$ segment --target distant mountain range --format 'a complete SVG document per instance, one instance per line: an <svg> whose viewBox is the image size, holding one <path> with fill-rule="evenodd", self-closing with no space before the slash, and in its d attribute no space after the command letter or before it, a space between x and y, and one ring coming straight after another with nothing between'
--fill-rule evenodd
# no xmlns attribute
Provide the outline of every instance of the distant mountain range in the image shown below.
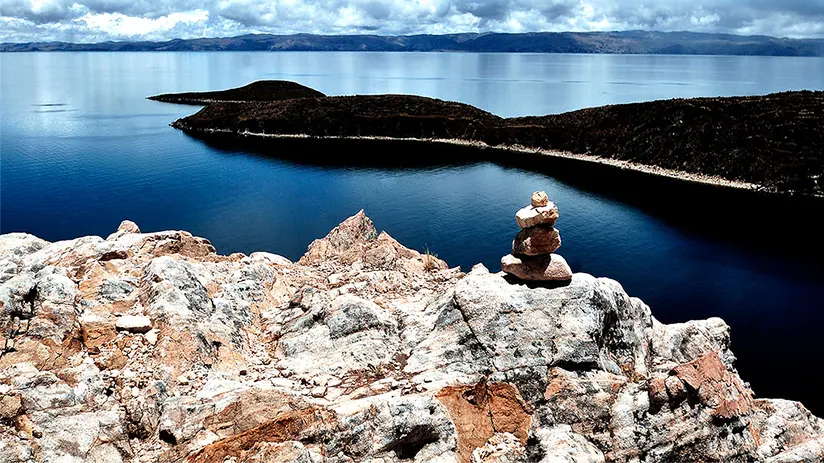
<svg viewBox="0 0 824 463"><path fill-rule="evenodd" d="M544 32L513 34L502 33L392 36L366 35L314 35L306 34L284 35L255 34L226 38L177 39L164 42L125 42L79 43L49 42L0 44L0 52L59 51L428 51L495 52L568 53L734 55L809 56L824 56L824 39L792 39L763 36L746 36L684 32L623 31L619 32L570 32L554 33Z"/></svg>

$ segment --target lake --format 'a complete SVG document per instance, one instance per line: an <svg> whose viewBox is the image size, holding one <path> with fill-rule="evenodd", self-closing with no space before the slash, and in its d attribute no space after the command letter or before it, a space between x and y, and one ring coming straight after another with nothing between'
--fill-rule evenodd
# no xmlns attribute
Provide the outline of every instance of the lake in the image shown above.
<svg viewBox="0 0 824 463"><path fill-rule="evenodd" d="M228 52L224 53L68 53L0 54L0 232L25 231L51 241L113 232L123 218L134 220L145 231L184 229L211 240L220 253L271 251L297 260L310 242L362 208L382 228L407 246L429 251L466 270L479 261L496 271L517 230L513 215L537 189L546 190L560 208L559 228L564 243L560 250L575 270L619 280L631 295L644 298L657 318L667 323L720 316L732 326L732 345L742 377L751 383L758 396L801 400L818 415L824 415L821 327L824 320L824 251L815 222L824 209L817 203L776 202L757 196L659 184L566 166L533 168L518 162L445 162L435 166L394 166L320 165L311 161L318 150L335 150L336 146L313 143L275 143L250 149L198 140L168 126L173 120L197 111L198 107L165 104L144 99L158 93L224 89L260 79L291 79L329 94L406 93L466 102L502 116L540 115L601 105L677 97L748 95L800 89L824 89L824 58L508 54ZM384 150L387 157L414 156L426 146L378 144L362 148Z"/></svg>

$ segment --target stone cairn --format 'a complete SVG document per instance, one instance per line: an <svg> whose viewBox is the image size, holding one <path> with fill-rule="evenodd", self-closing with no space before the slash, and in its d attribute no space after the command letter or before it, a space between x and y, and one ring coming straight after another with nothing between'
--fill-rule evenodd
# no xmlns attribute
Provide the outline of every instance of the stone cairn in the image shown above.
<svg viewBox="0 0 824 463"><path fill-rule="evenodd" d="M549 201L546 193L542 191L533 193L530 205L519 210L516 214L516 220L521 230L513 240L512 253L503 257L501 261L502 271L521 280L532 281L557 282L569 281L572 277L571 269L563 257L553 253L562 245L558 230L553 227L559 216L558 206Z"/></svg>

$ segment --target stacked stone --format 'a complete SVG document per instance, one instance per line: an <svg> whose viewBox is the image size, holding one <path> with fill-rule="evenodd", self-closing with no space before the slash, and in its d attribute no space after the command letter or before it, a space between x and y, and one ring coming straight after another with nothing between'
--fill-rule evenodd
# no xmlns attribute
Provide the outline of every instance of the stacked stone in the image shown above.
<svg viewBox="0 0 824 463"><path fill-rule="evenodd" d="M512 253L503 257L501 263L503 271L522 280L531 281L569 281L572 277L571 269L563 257L553 253L562 245L558 230L553 227L559 215L558 207L550 201L544 191L532 193L531 205L523 208L516 213L516 220L521 230L514 239L512 247Z"/></svg>

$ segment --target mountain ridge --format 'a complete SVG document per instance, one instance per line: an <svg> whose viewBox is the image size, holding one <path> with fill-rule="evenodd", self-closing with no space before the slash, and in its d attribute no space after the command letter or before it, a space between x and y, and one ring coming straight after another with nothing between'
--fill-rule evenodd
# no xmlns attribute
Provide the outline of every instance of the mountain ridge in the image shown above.
<svg viewBox="0 0 824 463"><path fill-rule="evenodd" d="M425 34L411 35L333 35L293 34L289 35L251 34L229 37L186 39L174 39L160 42L140 41L85 43L53 42L0 43L0 52L67 51L403 51L426 52L486 52L632 54L740 55L755 56L824 56L824 39L800 39L687 32L636 31L596 32L464 33L440 35Z"/></svg>

